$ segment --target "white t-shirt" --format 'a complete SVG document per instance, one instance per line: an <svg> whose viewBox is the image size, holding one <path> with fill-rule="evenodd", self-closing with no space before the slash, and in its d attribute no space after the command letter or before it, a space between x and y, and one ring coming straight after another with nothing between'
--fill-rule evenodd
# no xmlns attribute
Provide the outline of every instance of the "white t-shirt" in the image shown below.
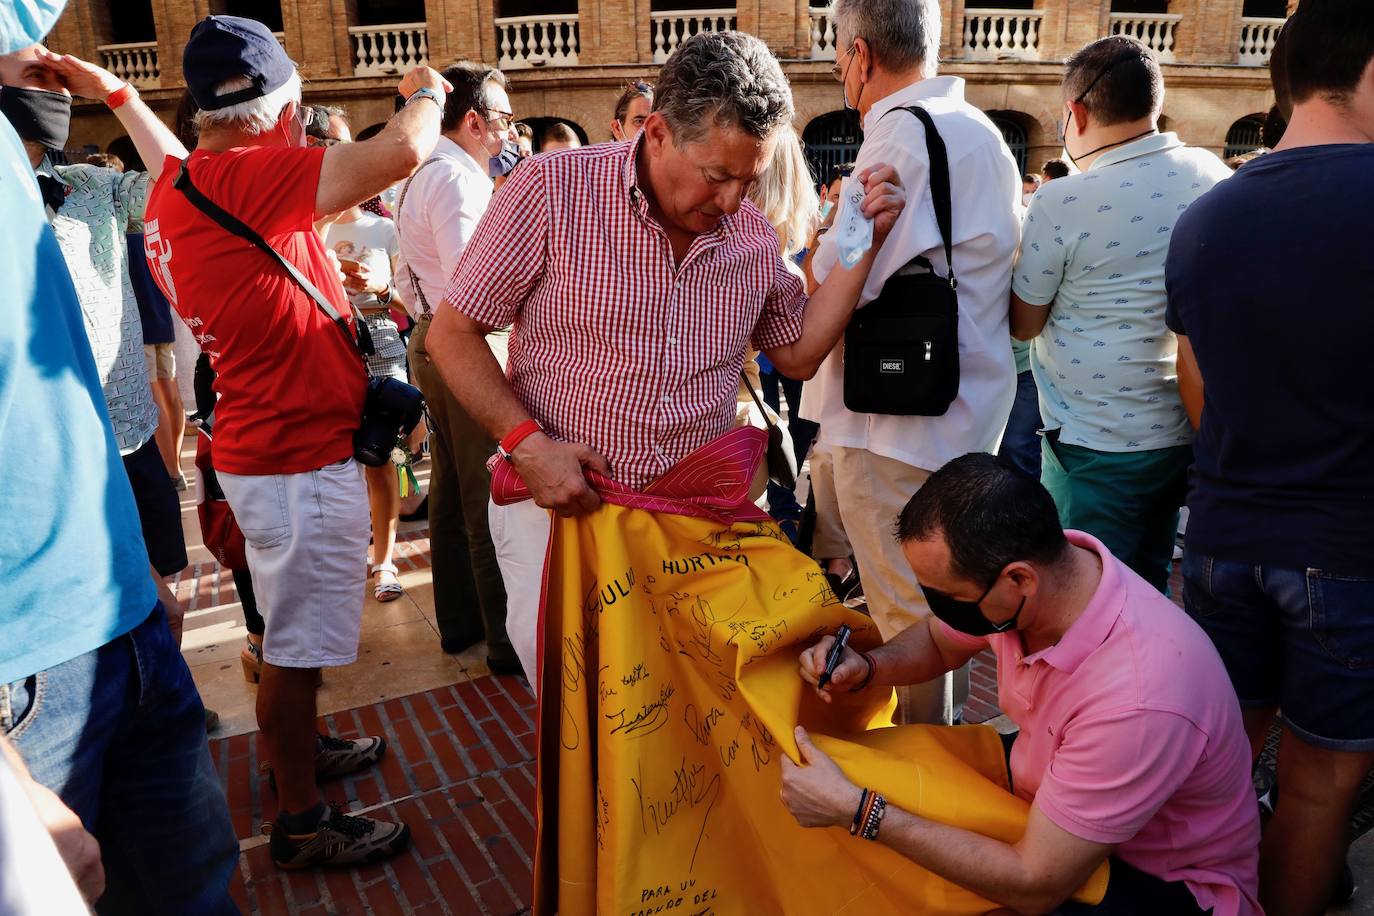
<svg viewBox="0 0 1374 916"><path fill-rule="evenodd" d="M362 217L352 222L335 221L326 228L325 237L326 245L340 261L355 261L367 265L373 275L394 288L392 272L394 259L399 255L399 239L393 220L364 211ZM375 294L348 292L350 301L355 307L375 309L381 307Z"/></svg>
<svg viewBox="0 0 1374 916"><path fill-rule="evenodd" d="M860 299L860 307L878 297L886 280L920 254L925 256L943 276L948 269L929 189L929 164L922 124L913 114L892 109L920 103L929 111L947 147L952 192L953 256L958 281L960 377L959 396L941 417L907 417L854 413L843 405L843 342L827 358L817 376L823 401L818 416L821 444L862 449L930 471L970 451L994 451L1005 425L1015 393L1015 368L1008 340L1009 297L1013 263L1020 237L1021 175L999 131L983 113L963 100L963 79L936 76L905 87L876 103L864 119L865 140L855 161L855 173L880 162L897 168L907 194L906 207L878 253ZM823 235L811 271L819 283L838 265L835 232ZM848 193L853 178L846 178L842 194Z"/></svg>
<svg viewBox="0 0 1374 916"><path fill-rule="evenodd" d="M89 912L67 868L47 831L39 820L24 789L6 757L0 753L0 916L43 913L55 916L84 915Z"/></svg>

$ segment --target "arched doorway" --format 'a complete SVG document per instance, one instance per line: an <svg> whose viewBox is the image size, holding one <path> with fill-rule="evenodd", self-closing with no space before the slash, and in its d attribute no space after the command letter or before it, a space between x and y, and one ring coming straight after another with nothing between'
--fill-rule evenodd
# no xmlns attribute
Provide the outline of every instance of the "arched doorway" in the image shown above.
<svg viewBox="0 0 1374 916"><path fill-rule="evenodd" d="M524 117L520 119L531 128L534 139L534 152L539 153L541 140L546 130L556 123L564 123L573 130L582 145L589 145L588 135L581 125L568 119L550 116L542 116L538 117Z"/></svg>
<svg viewBox="0 0 1374 916"><path fill-rule="evenodd" d="M147 169L132 140L127 136L121 136L111 141L107 146L105 152L117 156L124 163L126 171L145 172Z"/></svg>
<svg viewBox="0 0 1374 916"><path fill-rule="evenodd" d="M1233 123L1226 135L1223 159L1251 152L1262 147L1261 133L1264 122L1264 114L1253 114L1242 118Z"/></svg>
<svg viewBox="0 0 1374 916"><path fill-rule="evenodd" d="M990 111L986 114L1002 134L1004 140L1017 164L1018 171L1023 175L1027 172L1029 138L1025 122L1029 120L1029 116L1017 112L1003 111Z"/></svg>
<svg viewBox="0 0 1374 916"><path fill-rule="evenodd" d="M858 112L850 110L828 112L813 119L803 129L802 138L806 156L814 180L818 183L823 181L833 167L854 161L862 144L863 135Z"/></svg>

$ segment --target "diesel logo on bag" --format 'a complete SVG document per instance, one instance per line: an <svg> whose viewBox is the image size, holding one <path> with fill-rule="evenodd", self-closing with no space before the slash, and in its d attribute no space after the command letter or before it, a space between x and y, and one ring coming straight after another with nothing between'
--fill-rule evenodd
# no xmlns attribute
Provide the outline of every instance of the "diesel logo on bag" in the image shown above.
<svg viewBox="0 0 1374 916"><path fill-rule="evenodd" d="M880 372L888 374L903 374L905 371L905 360L901 359L884 359L880 361Z"/></svg>

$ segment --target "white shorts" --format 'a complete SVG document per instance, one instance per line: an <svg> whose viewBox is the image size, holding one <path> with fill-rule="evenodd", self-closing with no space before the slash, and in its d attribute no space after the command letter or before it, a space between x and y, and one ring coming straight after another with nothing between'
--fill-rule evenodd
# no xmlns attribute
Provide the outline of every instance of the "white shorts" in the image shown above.
<svg viewBox="0 0 1374 916"><path fill-rule="evenodd" d="M503 507L489 501L489 527L507 595L506 626L508 636L537 696L539 691L537 658L539 613L546 556L552 524L550 510L540 507L532 500L528 500Z"/></svg>
<svg viewBox="0 0 1374 916"><path fill-rule="evenodd" d="M284 475L242 476L219 471L217 476L247 543L247 556L260 612L267 623L262 649L264 661L280 667L309 668L340 666L356 661L367 574L366 557L370 532L369 502L361 466L351 458L310 472Z"/></svg>

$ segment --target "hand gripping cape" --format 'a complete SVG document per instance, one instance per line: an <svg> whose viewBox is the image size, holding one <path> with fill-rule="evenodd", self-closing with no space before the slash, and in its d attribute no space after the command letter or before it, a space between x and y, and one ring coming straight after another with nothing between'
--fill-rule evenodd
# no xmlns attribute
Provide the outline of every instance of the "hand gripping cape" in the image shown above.
<svg viewBox="0 0 1374 916"><path fill-rule="evenodd" d="M792 730L800 723L855 783L885 793L891 805L1012 843L1023 834L1029 805L1009 791L1004 748L990 727L891 726L893 693L874 688L822 704L797 674L799 651L845 622L854 629L852 645L871 649L881 641L870 619L839 604L815 563L793 549L775 525L747 499L748 481L767 441L762 430L741 427L691 454L644 491L633 491L607 478L593 478L604 505L585 517L553 519L540 631L538 836L535 860L535 914L657 914L976 914L998 906L931 873L878 843L859 840L842 828L802 829L779 801L781 754L799 760ZM530 496L511 466L501 461L493 465L493 496L502 505ZM1097 903L1106 889L1105 864L1080 891L1076 899Z"/></svg>

